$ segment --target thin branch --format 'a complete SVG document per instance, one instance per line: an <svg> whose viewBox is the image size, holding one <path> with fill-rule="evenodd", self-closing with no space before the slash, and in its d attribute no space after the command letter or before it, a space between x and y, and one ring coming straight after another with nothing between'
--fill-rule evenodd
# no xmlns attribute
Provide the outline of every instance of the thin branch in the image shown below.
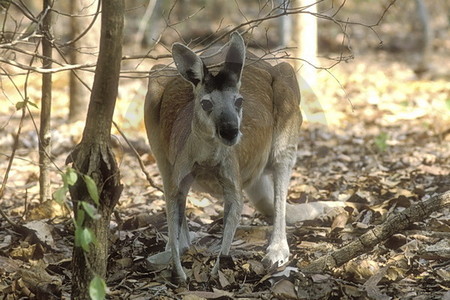
<svg viewBox="0 0 450 300"><path fill-rule="evenodd" d="M51 68L47 69L39 67L35 67L27 65L22 64L12 60L1 58L0 57L0 62L8 64L26 71L31 71L43 74L54 73L77 69L83 69L92 67L96 67L96 63L81 64L73 65L62 65L62 67L56 68Z"/></svg>
<svg viewBox="0 0 450 300"><path fill-rule="evenodd" d="M142 171L146 177L147 180L151 186L161 192L163 192L163 189L159 185L155 183L148 172L147 172L143 162L138 152L119 127L115 121L113 121L113 124L120 134L124 139L130 148L137 159L141 168Z"/></svg>
<svg viewBox="0 0 450 300"><path fill-rule="evenodd" d="M244 33L259 25L263 22L284 16L305 13L311 14L318 18L325 19L333 22L339 26L347 40L351 40L347 33L347 25L357 25L366 27L372 30L377 36L381 40L376 32L373 28L379 25L389 9L393 6L396 0L392 0L382 13L379 19L373 24L369 25L357 22L345 21L336 18L337 13L343 8L343 2L330 17L321 13L312 13L305 10L310 6L292 8L280 10L280 6L275 7L263 17L250 20L235 26L225 31L208 44L197 51L198 52L204 51L212 46L232 32L248 26ZM2 62L27 71L31 71L41 73L53 73L71 70L95 68L97 63L90 63L73 65L69 64L60 64L62 67L47 69L25 65L13 60L9 60L4 58L0 58L0 62ZM151 55L148 53L144 55L124 55L121 60L146 59L158 60L172 57L170 53L159 55ZM193 17L204 8L201 8L191 15L180 21L172 24L167 24L167 28L171 28L174 30L173 26L181 22L185 22ZM145 72L137 71L130 71L124 70L120 73L124 74L131 73L142 74ZM351 58L353 56L345 57L341 54L337 62ZM313 66L318 69L330 69L337 64L333 64L326 68ZM121 76L127 78L139 78L143 76ZM325 0L321 0L311 5L317 5ZM169 15L174 10L172 5ZM72 42L66 42L63 46L70 44ZM16 41L8 44L20 43ZM85 70L89 72L94 70ZM8 47L5 44L4 48Z"/></svg>
<svg viewBox="0 0 450 300"><path fill-rule="evenodd" d="M37 20L35 16L33 16L33 15L24 3L20 0L18 1L22 4L20 5L13 1L9 2L12 4L26 17L30 20L36 23L38 22L38 18Z"/></svg>
<svg viewBox="0 0 450 300"><path fill-rule="evenodd" d="M28 106L28 101L29 101L27 93L27 88L30 72L28 72L25 79L24 90L24 97L21 93L11 76L7 75L10 80L13 84L15 88L19 91L19 94L24 102L22 109L22 114L16 134L14 138L13 148L11 154L9 158L8 163L3 179L2 184L0 188L0 200L3 198L6 187L8 180L10 171L14 160L15 154L18 148L19 139L23 125L23 123ZM8 223L14 227L18 227L18 225L9 218L4 211L0 207L0 213L5 219ZM30 65L32 65L35 58L34 56L30 61ZM36 49L37 52L40 43L38 43Z"/></svg>
<svg viewBox="0 0 450 300"><path fill-rule="evenodd" d="M0 49L2 48L8 50L17 52L30 56L34 56L40 59L44 59L44 58L48 59L48 58L38 53L25 50L15 46L7 45L3 44L2 46L0 43ZM62 64L56 60L52 58L51 59L52 63L62 66Z"/></svg>
<svg viewBox="0 0 450 300"><path fill-rule="evenodd" d="M98 2L97 10L95 14L94 13L94 17L86 29L77 37L65 43L60 45L61 46L68 46L73 44L79 40L88 33L88 31L92 28L95 23L100 12L101 2L101 0L97 0Z"/></svg>
<svg viewBox="0 0 450 300"><path fill-rule="evenodd" d="M157 2L157 0L149 0L149 2L146 9L144 14L139 24L137 33L136 34L134 38L135 44L139 46L142 42L144 38L145 31L149 21L154 12L155 7Z"/></svg>
<svg viewBox="0 0 450 300"><path fill-rule="evenodd" d="M367 27L374 31L373 27L378 26L390 7L393 5L396 0L392 0L388 7L387 7L378 21L372 25L367 25L357 22L337 20L332 16L328 16L318 13L313 13L306 11L304 11L307 7L288 9L290 10L285 10L280 13L273 14L274 9L266 15L266 16L248 21L235 26L221 34L207 45L198 50L197 52L202 52L209 48L227 36L232 32L247 26L251 26L247 31L265 21L266 21L284 16L302 13L308 13L320 18L329 20L339 25L343 33L346 34L346 26L351 25L358 25ZM72 65L68 64L57 68L45 69L37 67L27 66L19 63L13 60L9 60L4 58L0 58L0 61L24 70L29 70L40 73L55 73L70 70L91 68L96 66L96 63ZM148 54L144 55L126 55L122 57L123 60L140 59L151 59L155 60L167 58L171 58L171 53L160 55L152 55ZM184 21L192 17L200 11L200 10L184 19ZM177 23L166 25L170 27ZM319 3L324 0L316 2ZM349 39L348 35L346 39ZM62 45L67 45L67 43Z"/></svg>

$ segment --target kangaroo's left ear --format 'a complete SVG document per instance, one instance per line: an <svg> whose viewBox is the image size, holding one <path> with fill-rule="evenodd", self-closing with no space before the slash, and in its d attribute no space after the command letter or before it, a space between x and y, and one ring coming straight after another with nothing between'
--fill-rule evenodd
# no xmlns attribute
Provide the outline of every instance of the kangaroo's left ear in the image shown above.
<svg viewBox="0 0 450 300"><path fill-rule="evenodd" d="M245 44L243 39L241 35L237 32L233 32L231 35L229 47L226 57L224 66L222 70L231 73L235 76L237 84L240 85L242 70L244 66L246 53Z"/></svg>
<svg viewBox="0 0 450 300"><path fill-rule="evenodd" d="M179 72L184 79L192 83L196 87L199 83L203 83L204 79L208 72L206 67L200 57L194 53L191 49L179 43L175 43L172 47L172 55L176 66Z"/></svg>

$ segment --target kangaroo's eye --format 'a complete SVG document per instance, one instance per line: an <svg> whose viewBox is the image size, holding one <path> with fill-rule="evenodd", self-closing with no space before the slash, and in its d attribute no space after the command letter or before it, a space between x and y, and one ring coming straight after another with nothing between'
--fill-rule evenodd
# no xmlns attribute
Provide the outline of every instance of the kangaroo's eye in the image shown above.
<svg viewBox="0 0 450 300"><path fill-rule="evenodd" d="M241 109L243 104L243 99L242 97L238 97L235 101L235 106L237 109Z"/></svg>
<svg viewBox="0 0 450 300"><path fill-rule="evenodd" d="M206 99L202 99L200 103L201 103L202 109L207 112L211 112L213 108L213 104L210 100Z"/></svg>

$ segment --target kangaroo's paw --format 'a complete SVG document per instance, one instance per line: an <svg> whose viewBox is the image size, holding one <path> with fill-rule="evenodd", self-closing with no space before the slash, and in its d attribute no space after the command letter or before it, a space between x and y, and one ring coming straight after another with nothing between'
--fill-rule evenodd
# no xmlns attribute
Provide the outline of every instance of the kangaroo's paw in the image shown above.
<svg viewBox="0 0 450 300"><path fill-rule="evenodd" d="M175 267L172 271L172 278L173 282L178 284L181 286L186 286L187 280L187 276L183 269L178 269Z"/></svg>
<svg viewBox="0 0 450 300"><path fill-rule="evenodd" d="M286 240L283 241L273 242L272 242L267 249L267 253L263 259L263 265L267 268L284 266L282 265L286 264L289 260L289 247Z"/></svg>

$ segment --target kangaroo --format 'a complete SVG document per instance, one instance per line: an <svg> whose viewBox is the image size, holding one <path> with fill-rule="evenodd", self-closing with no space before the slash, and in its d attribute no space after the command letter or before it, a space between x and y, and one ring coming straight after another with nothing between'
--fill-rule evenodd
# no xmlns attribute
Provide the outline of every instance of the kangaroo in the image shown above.
<svg viewBox="0 0 450 300"><path fill-rule="evenodd" d="M291 171L296 161L296 153L302 119L300 111L300 93L294 69L286 62L273 66L267 62L247 59L246 56L257 57L247 51L240 33L233 32L229 42L219 51L208 51L199 56L187 47L179 43L172 45L172 54L177 70L165 67L159 76L150 78L145 104L145 124L149 142L163 181L168 227L168 240L166 250L170 254L175 280L182 282L187 279L179 257L191 244L185 212L187 193L191 187L224 199L224 230L220 252L211 274L216 274L220 266L220 257L229 255L231 244L240 219L243 203L243 190L258 210L266 215L273 216L273 232L263 262L268 266L285 264L289 258L289 249L286 237L286 200ZM208 69L207 65L219 65L223 63L217 73ZM152 67L153 70L161 69L161 65Z"/></svg>

